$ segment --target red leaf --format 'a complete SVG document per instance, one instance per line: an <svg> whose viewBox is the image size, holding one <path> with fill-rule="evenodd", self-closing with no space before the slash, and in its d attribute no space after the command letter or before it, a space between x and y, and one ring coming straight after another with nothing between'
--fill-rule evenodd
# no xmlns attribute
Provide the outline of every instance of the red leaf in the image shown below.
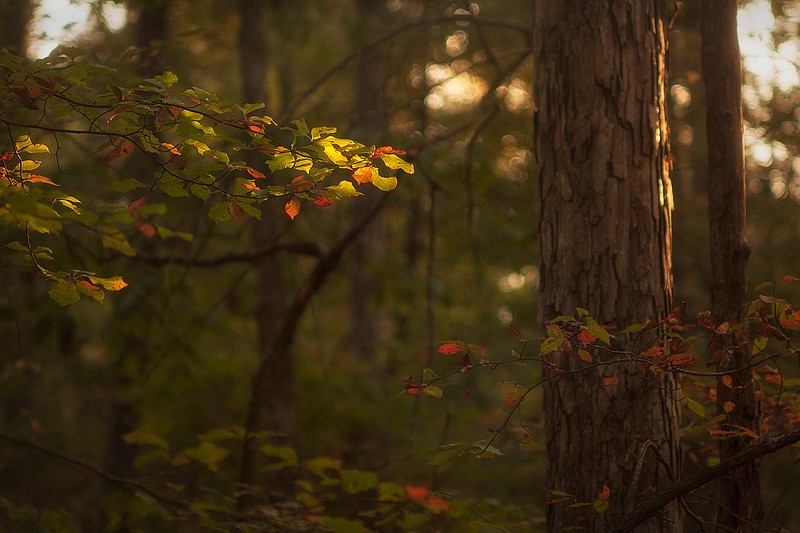
<svg viewBox="0 0 800 533"><path fill-rule="evenodd" d="M85 280L78 280L78 283L80 283L88 289L92 291L99 291L103 290L99 287Z"/></svg>
<svg viewBox="0 0 800 533"><path fill-rule="evenodd" d="M597 340L597 337L584 328L578 335L578 339L583 342L589 344Z"/></svg>
<svg viewBox="0 0 800 533"><path fill-rule="evenodd" d="M463 346L456 343L445 343L438 348L438 353L449 355L454 355L459 353L463 350Z"/></svg>
<svg viewBox="0 0 800 533"><path fill-rule="evenodd" d="M314 204L319 206L324 207L331 205L336 202L333 199L322 196L317 196L313 201Z"/></svg>
<svg viewBox="0 0 800 533"><path fill-rule="evenodd" d="M428 488L423 486L405 485L405 489L406 493L411 500L419 501L428 499L430 492Z"/></svg>
<svg viewBox="0 0 800 533"><path fill-rule="evenodd" d="M299 176L294 178L291 183L294 190L299 192L307 190L313 187L313 183L306 181L305 176Z"/></svg>
<svg viewBox="0 0 800 533"><path fill-rule="evenodd" d="M382 155L387 154L406 155L406 152L402 150L398 150L394 149L390 146L383 146L375 149L372 153L370 157L373 158L378 158Z"/></svg>
<svg viewBox="0 0 800 533"><path fill-rule="evenodd" d="M778 281L800 281L800 278L793 276L789 275L785 275L778 279Z"/></svg>
<svg viewBox="0 0 800 533"><path fill-rule="evenodd" d="M298 199L293 197L285 204L285 211L292 220L296 217L300 210L300 203Z"/></svg>
<svg viewBox="0 0 800 533"><path fill-rule="evenodd" d="M721 377L721 382L728 388L732 388L733 386L733 380L731 376L729 375L725 375Z"/></svg>
<svg viewBox="0 0 800 533"><path fill-rule="evenodd" d="M237 222L241 222L245 218L245 214L242 208L238 203L234 201L229 201L229 210L234 218Z"/></svg>
<svg viewBox="0 0 800 533"><path fill-rule="evenodd" d="M14 153L12 152L5 152L0 158L1 161L7 161L14 157Z"/></svg>
<svg viewBox="0 0 800 533"><path fill-rule="evenodd" d="M129 212L134 216L138 216L139 212L139 208L146 204L149 196L145 195L136 200L130 204L129 208Z"/></svg>
<svg viewBox="0 0 800 533"><path fill-rule="evenodd" d="M606 386L610 386L617 385L619 381L620 380L616 377L608 377L603 379L603 385Z"/></svg>
<svg viewBox="0 0 800 533"><path fill-rule="evenodd" d="M519 337L523 337L525 336L521 330L520 330L516 327L512 325L508 325L509 329L511 333Z"/></svg>
<svg viewBox="0 0 800 533"><path fill-rule="evenodd" d="M598 495L598 499L604 501L608 499L611 493L610 488L606 485L605 484L603 488Z"/></svg>
<svg viewBox="0 0 800 533"><path fill-rule="evenodd" d="M107 163L115 159L120 156L121 150L119 146L116 146L104 155L99 158L100 163Z"/></svg>

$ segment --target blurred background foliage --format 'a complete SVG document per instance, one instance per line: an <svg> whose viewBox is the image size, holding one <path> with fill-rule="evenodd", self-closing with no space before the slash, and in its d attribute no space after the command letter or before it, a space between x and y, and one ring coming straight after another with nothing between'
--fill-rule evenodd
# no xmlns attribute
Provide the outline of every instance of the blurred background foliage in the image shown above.
<svg viewBox="0 0 800 533"><path fill-rule="evenodd" d="M406 395L402 380L409 374L418 382L425 366L443 375L455 367L453 357L435 353L441 343L454 338L488 348L487 359L505 360L522 347L508 325L537 336L537 173L532 145L531 73L536 61L530 56L531 4L516 0L465 2L403 0L299 1L266 1L265 47L257 51L265 65L266 113L283 122L302 117L312 124L337 126L344 137L407 150L418 171L402 180L380 215L310 305L291 350L295 368L297 428L291 442L300 457L333 456L349 468L379 472L381 479L436 489L474 503L488 515L532 532L545 514L544 461L540 448L522 452L510 438L495 444L503 455L483 460L464 457L438 465L429 464L442 444L485 440L502 422L516 383L532 383L539 371L534 365L507 365L455 379L441 400ZM215 473L196 465L165 474L131 464L143 449L121 440L134 427L161 436L176 450L197 446L197 436L214 428L245 424L253 374L259 365L258 328L258 276L253 262L232 262L210 267L99 255L68 233L63 246L69 260L122 273L131 286L99 305L86 299L64 310L48 299L47 286L3 253L0 257L1 408L2 431L87 460L105 470L150 482L193 484L232 495L239 468L235 452L221 460ZM84 48L95 61L112 66L127 80L171 69L185 85L202 87L232 102L242 101L240 22L248 7L218 0L19 0L0 5L23 21L0 20L6 46L45 56L62 40ZM800 37L800 2L788 0L742 2L740 26L745 72L744 98L749 202L752 284L797 272L800 249ZM691 314L708 307L708 283L704 97L700 70L699 3L686 1L678 13L671 31L670 103L675 201L673 258L677 300L687 300ZM134 509L116 524L114 491L92 472L21 446L4 444L0 468L0 495L14 506L58 507L83 530L136 528ZM170 226L196 234L194 244L130 236L142 256L218 255L252 247L253 226L230 221L215 225L189 201L176 201L164 218ZM309 206L297 220L275 217L276 235L330 246L374 200L370 195L322 209ZM99 164L92 145L81 139L65 139L58 159L68 178L91 192L93 181L133 177L143 170L135 158L113 167ZM766 506L774 523L787 523L799 499L792 453L767 463ZM283 254L280 277L287 291L295 290L313 265L313 257ZM538 397L528 398L510 433L525 428L535 439L543 431ZM702 464L716 452L707 437L685 444Z"/></svg>

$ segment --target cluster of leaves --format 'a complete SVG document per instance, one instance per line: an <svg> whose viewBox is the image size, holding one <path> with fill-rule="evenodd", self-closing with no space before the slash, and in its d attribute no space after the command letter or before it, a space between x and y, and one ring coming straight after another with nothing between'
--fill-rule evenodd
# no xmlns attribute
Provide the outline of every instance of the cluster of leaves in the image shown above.
<svg viewBox="0 0 800 533"><path fill-rule="evenodd" d="M290 471L296 487L294 496L282 495L278 501L240 512L233 491L221 491L220 486L233 485L229 461L243 445L246 431L237 425L210 430L198 436L196 445L177 451L160 435L142 428L126 434L123 440L141 450L132 465L139 473L138 479L152 480L148 482L106 475L136 497L119 498L108 514L105 528L112 531L121 526L159 530L188 524L201 530L228 531L234 526L243 531L254 530L359 532L379 529L388 525L400 531L436 530L449 524L458 524L462 531L478 530L487 523L479 511L466 502L452 496L438 493L423 485L403 485L381 480L377 472L345 468L340 460L328 457L318 457L302 460L293 448L276 444L274 433L262 432L246 437L258 440L259 449L268 459L266 470L272 472ZM50 531L78 531L62 510L17 506L7 500L0 500L0 517L13 525L35 527ZM261 491L259 487L246 487L247 491Z"/></svg>
<svg viewBox="0 0 800 533"><path fill-rule="evenodd" d="M368 183L385 192L395 189L399 172L414 173L413 165L401 158L404 152L388 147L373 147L335 136L335 127L310 127L301 119L283 127L268 116L257 114L264 104L235 105L197 87L181 89L174 73L167 72L125 88L114 83L121 78L112 68L88 62L80 49L66 47L61 54L29 63L5 51L0 52L0 121L8 132L7 146L0 145L0 228L16 228L20 237L7 244L11 249L21 251L40 275L54 283L49 295L63 306L77 302L82 294L101 301L106 290L115 291L127 286L120 276L103 277L80 270L50 270L41 263L54 260L53 246L40 245L32 235L53 237L57 243L66 224L90 231L106 250L128 256L137 254L129 239L134 233L150 238L193 240L193 233L169 228L161 219L180 197L192 197L205 204L212 222L262 217L258 204L270 199L283 199L285 213L294 220L305 200L324 207L343 199L361 195L356 186ZM117 176L106 183L92 183L91 197L81 197L77 186L62 173L57 153L63 137L97 139L104 142L92 146L100 163ZM118 160L130 158L136 153L153 171L151 176L125 176L128 167Z"/></svg>
<svg viewBox="0 0 800 533"><path fill-rule="evenodd" d="M520 410L525 399L547 381L568 374L582 373L604 366L608 372L593 374L603 387L619 387L619 379L614 374L622 365L633 367L646 381L671 371L682 375L682 403L694 419L684 430L684 437L703 438L711 444L714 440L734 436L761 439L752 429L725 423L729 416L737 407L733 401L724 402L718 415L708 415L707 406L716 404L717 377L721 386L732 388L742 387L736 374L743 369L726 366L736 351L751 354L746 368L753 368L762 404L762 434L795 429L800 420L800 379L785 377L779 366L781 360L800 353L793 343L800 333L800 314L789 301L775 295L776 283L770 282L757 286L758 291L772 290L773 294L763 294L749 304L745 319L739 324L715 323L708 312L698 313L693 321L687 320L685 304L678 306L664 319L629 325L615 334L640 340L652 339L638 352L625 351L612 333L614 328L599 324L586 309L578 308L576 314L555 317L546 324L545 336L540 338L528 337L515 327L510 328L523 344L520 350L513 349L509 358L488 359L486 348L459 341L445 341L437 351L444 356L458 356L458 362L445 376L439 376L430 368L424 368L420 382L410 375L405 378L405 391L412 395L443 398L446 386L461 386L465 400L474 391L469 374L478 369L494 370L501 366L533 361L550 370L534 383L497 384L507 415L492 436L471 446L455 443L438 448L431 464L439 464L463 456L485 457L503 454L498 448L503 440L511 441L522 451L541 450ZM610 488L602 487L595 502L576 502L571 494L551 490L549 504L569 503L574 508L590 508L600 514L609 508ZM711 465L717 463L716 446L703 446L708 456L704 464ZM575 364L565 369L557 363L556 352L575 359ZM526 347L532 340L538 344L537 356L525 356ZM785 275L778 282L798 282L800 278ZM510 427L513 416L518 414L519 428ZM706 369L698 369L700 359L704 361ZM690 453L693 463L698 458Z"/></svg>

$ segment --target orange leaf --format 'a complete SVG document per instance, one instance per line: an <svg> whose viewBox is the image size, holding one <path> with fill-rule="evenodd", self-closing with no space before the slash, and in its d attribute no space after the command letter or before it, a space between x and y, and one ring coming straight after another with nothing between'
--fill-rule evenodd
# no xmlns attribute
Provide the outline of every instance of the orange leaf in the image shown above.
<svg viewBox="0 0 800 533"><path fill-rule="evenodd" d="M306 181L305 176L298 176L293 179L291 183L294 190L299 192L307 190L313 187L313 183Z"/></svg>
<svg viewBox="0 0 800 533"><path fill-rule="evenodd" d="M608 386L618 385L619 380L617 377L608 377L603 379L603 385Z"/></svg>
<svg viewBox="0 0 800 533"><path fill-rule="evenodd" d="M409 498L416 501L425 500L431 495L429 489L423 486L405 485L405 491Z"/></svg>
<svg viewBox="0 0 800 533"><path fill-rule="evenodd" d="M52 181L50 178L44 176L38 175L32 175L24 181L28 182L39 183L43 183L55 186L60 186Z"/></svg>
<svg viewBox="0 0 800 533"><path fill-rule="evenodd" d="M169 143L164 142L160 143L166 148L167 148L170 153L177 155L181 155L180 149L177 147Z"/></svg>
<svg viewBox="0 0 800 533"><path fill-rule="evenodd" d="M260 179L267 179L266 175L259 171L250 167L246 167L246 170L248 174L250 174L253 178Z"/></svg>
<svg viewBox="0 0 800 533"><path fill-rule="evenodd" d="M789 275L785 275L781 277L778 281L800 281L800 278L793 276Z"/></svg>
<svg viewBox="0 0 800 533"><path fill-rule="evenodd" d="M590 363L594 360L593 359L591 355L587 350L583 349L578 349L578 354L581 360L586 361L584 362Z"/></svg>
<svg viewBox="0 0 800 533"><path fill-rule="evenodd" d="M585 329L579 333L578 338L581 341L588 344L594 342L598 338L587 330Z"/></svg>
<svg viewBox="0 0 800 533"><path fill-rule="evenodd" d="M512 325L508 326L510 332L515 335L519 337L523 337L525 336L521 330L516 327Z"/></svg>
<svg viewBox="0 0 800 533"><path fill-rule="evenodd" d="M603 501L607 500L610 496L611 492L609 487L605 484L602 490L598 495L598 499Z"/></svg>
<svg viewBox="0 0 800 533"><path fill-rule="evenodd" d="M722 382L726 387L731 388L733 387L733 380L731 376L729 375L723 375L721 379Z"/></svg>
<svg viewBox="0 0 800 533"><path fill-rule="evenodd" d="M136 229L148 238L152 238L156 236L157 232L155 227L151 223L147 222L138 222L136 225Z"/></svg>
<svg viewBox="0 0 800 533"><path fill-rule="evenodd" d="M727 401L722 406L725 413L729 413L734 410L735 406L734 402Z"/></svg>
<svg viewBox="0 0 800 533"><path fill-rule="evenodd" d="M449 355L454 355L459 353L463 350L462 346L456 343L445 343L438 348L438 353Z"/></svg>
<svg viewBox="0 0 800 533"><path fill-rule="evenodd" d="M300 210L300 203L298 199L293 197L285 204L285 211L292 220L296 217Z"/></svg>
<svg viewBox="0 0 800 533"><path fill-rule="evenodd" d="M371 183L372 181L372 171L373 167L368 167L360 168L353 172L353 177L358 184Z"/></svg>
<svg viewBox="0 0 800 533"><path fill-rule="evenodd" d="M116 146L104 155L99 158L100 163L107 163L115 159L120 156L121 150L119 146Z"/></svg>

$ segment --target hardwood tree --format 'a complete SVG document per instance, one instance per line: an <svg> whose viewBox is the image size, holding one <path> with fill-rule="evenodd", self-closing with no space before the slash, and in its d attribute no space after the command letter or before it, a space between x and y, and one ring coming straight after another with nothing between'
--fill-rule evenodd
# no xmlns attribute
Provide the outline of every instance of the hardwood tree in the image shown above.
<svg viewBox="0 0 800 533"><path fill-rule="evenodd" d="M750 361L750 343L747 331L726 332L724 324L739 324L744 317L747 300L747 272L750 249L746 234L746 196L742 137L743 133L741 99L742 71L737 32L737 16L738 2L734 0L703 0L701 21L703 78L706 86L708 158L708 209L710 229L711 301L713 320L719 327L711 360L722 371L731 370L730 374L719 376L717 383L717 402L719 414L725 417L719 428L724 431L746 428L756 435L760 435L760 408ZM718 531L758 531L763 517L759 462L754 460L720 478L720 497L717 520ZM752 442L751 436L729 435L720 440L719 449L721 462L734 456Z"/></svg>
<svg viewBox="0 0 800 533"><path fill-rule="evenodd" d="M621 333L627 325L649 318L658 321L669 314L672 294L671 261L671 196L668 132L665 107L666 79L666 34L661 0L591 1L537 2L534 9L535 115L536 150L540 168L541 202L541 320L546 321L585 307L599 323L616 325L614 347L636 353L654 341L649 335ZM585 512L580 525L592 531L600 531L634 509L642 497L660 490L680 473L678 384L672 375L643 375L626 363L600 367L592 373L569 373L585 364L574 352L562 351L547 357L545 380L544 398L549 490L570 494L578 502L592 502L608 486L610 508L604 513ZM682 510L674 503L636 530L652 532L682 531ZM548 531L559 531L579 520L565 503L548 505Z"/></svg>

